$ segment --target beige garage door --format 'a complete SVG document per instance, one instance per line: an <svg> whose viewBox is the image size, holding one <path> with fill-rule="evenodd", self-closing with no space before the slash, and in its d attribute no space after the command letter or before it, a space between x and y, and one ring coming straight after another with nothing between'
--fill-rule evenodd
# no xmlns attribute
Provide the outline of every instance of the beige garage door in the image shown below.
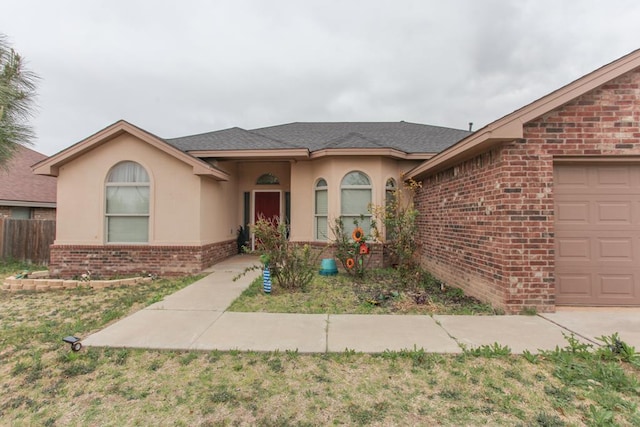
<svg viewBox="0 0 640 427"><path fill-rule="evenodd" d="M590 165L556 165L554 172L556 287L556 304L577 305L640 305L640 165L618 164L594 164Z"/></svg>

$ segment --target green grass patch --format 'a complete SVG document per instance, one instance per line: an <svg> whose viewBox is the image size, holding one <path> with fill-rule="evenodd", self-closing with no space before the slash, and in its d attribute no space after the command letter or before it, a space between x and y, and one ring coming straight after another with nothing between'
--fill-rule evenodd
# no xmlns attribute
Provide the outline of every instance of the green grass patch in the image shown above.
<svg viewBox="0 0 640 427"><path fill-rule="evenodd" d="M0 260L0 282L7 277L11 276L25 272L29 272L47 270L48 268L42 265L34 264L22 261L10 260Z"/></svg>
<svg viewBox="0 0 640 427"><path fill-rule="evenodd" d="M460 289L444 287L428 273L418 272L410 280L400 277L398 270L388 269L372 270L364 278L359 279L343 274L335 276L325 276L317 275L304 291L290 291L274 287L269 295L262 292L262 279L258 278L232 303L228 310L240 312L276 312L281 313L328 314L497 314L490 305L482 303L474 298L465 296Z"/></svg>

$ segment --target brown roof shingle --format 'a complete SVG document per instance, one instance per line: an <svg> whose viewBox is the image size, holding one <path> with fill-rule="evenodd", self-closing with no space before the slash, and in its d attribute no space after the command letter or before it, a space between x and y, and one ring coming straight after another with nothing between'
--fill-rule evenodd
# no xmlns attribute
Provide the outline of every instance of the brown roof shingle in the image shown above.
<svg viewBox="0 0 640 427"><path fill-rule="evenodd" d="M5 168L0 168L0 201L13 201L43 203L56 203L56 178L48 176L36 175L32 173L31 166L40 161L47 158L47 156L23 146L19 146Z"/></svg>

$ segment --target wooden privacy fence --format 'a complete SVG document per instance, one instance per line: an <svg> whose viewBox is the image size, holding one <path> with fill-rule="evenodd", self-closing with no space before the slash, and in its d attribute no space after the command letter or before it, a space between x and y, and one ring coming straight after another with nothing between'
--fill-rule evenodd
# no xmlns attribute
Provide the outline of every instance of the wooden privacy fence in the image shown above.
<svg viewBox="0 0 640 427"><path fill-rule="evenodd" d="M0 218L0 259L6 260L11 259L31 262L41 264L49 264L50 246L54 241L55 237L56 224L55 220L14 219L8 218Z"/></svg>

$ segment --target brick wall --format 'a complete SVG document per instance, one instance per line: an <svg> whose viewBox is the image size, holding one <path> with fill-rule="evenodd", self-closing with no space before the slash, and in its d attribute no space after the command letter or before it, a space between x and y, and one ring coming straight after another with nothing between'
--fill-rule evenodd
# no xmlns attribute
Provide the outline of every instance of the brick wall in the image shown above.
<svg viewBox="0 0 640 427"><path fill-rule="evenodd" d="M177 276L197 273L217 262L237 253L237 245L235 240L200 246L173 246L121 245L96 246L52 245L49 269L53 277L70 278L80 275L89 271L95 276L106 278L123 275L139 274L143 271L161 276Z"/></svg>
<svg viewBox="0 0 640 427"><path fill-rule="evenodd" d="M56 220L56 209L54 208L33 208L32 213L32 219Z"/></svg>
<svg viewBox="0 0 640 427"><path fill-rule="evenodd" d="M389 256L382 243L377 243L367 242L367 245L370 249L370 254L368 268L381 268L390 266L389 260ZM320 255L320 259L329 258L335 258L335 247L328 243L313 241L315 242L293 242L294 244L299 245L308 244L315 253ZM338 269L342 268L341 264L337 262Z"/></svg>
<svg viewBox="0 0 640 427"><path fill-rule="evenodd" d="M614 156L640 154L640 69L624 75L524 125L524 139L503 144L446 170L425 178L416 199L417 208L421 213L419 219L420 257L422 264L442 280L511 313L516 313L529 306L542 312L555 311L553 204L553 160L565 156Z"/></svg>

